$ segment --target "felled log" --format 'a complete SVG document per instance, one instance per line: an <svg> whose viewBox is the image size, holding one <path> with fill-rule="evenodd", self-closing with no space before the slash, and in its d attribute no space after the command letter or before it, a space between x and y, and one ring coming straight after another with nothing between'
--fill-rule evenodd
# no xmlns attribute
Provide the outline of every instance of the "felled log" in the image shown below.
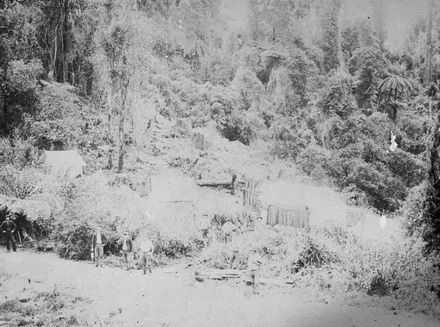
<svg viewBox="0 0 440 327"><path fill-rule="evenodd" d="M205 187L212 187L219 188L217 187L228 189L230 189L232 195L235 195L235 189L236 179L237 177L234 173L232 176L232 181L230 182L225 182L205 181L198 181L197 184L198 186Z"/></svg>
<svg viewBox="0 0 440 327"><path fill-rule="evenodd" d="M207 182L198 182L197 184L198 186L207 187L220 187L229 188L231 187L231 183L221 182L209 182L205 181Z"/></svg>
<svg viewBox="0 0 440 327"><path fill-rule="evenodd" d="M207 270L209 271L197 272L196 271L195 276L196 280L201 281L205 279L222 280L227 279L240 278L241 276L240 272L235 270Z"/></svg>

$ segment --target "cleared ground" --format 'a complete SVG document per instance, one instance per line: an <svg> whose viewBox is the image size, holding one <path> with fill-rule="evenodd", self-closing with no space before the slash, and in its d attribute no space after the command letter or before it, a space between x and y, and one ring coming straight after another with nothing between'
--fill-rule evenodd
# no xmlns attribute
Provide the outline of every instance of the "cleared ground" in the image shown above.
<svg viewBox="0 0 440 327"><path fill-rule="evenodd" d="M353 305L342 299L327 297L302 290L264 287L258 295L252 295L249 290L241 281L231 282L215 282L211 281L200 283L194 281L192 270L177 266L172 268L155 270L152 275L144 275L139 271L128 272L115 268L95 268L91 263L62 260L52 254L41 254L30 252L7 253L1 248L0 253L0 274L3 278L0 287L0 304L8 300L24 298L34 292L51 292L55 289L58 293L89 298L92 302L85 305L84 312L104 326L280 326L438 326L440 322L428 316L372 307L361 307ZM5 319L0 312L0 321Z"/></svg>

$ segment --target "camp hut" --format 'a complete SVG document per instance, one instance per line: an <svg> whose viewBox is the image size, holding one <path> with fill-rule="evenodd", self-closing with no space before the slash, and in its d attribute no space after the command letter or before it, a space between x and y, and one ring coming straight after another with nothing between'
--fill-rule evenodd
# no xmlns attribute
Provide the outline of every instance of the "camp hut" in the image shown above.
<svg viewBox="0 0 440 327"><path fill-rule="evenodd" d="M56 175L62 175L67 176L71 178L82 176L84 168L87 166L85 162L76 150L70 150L68 151L45 151L44 156L44 164L49 172Z"/></svg>

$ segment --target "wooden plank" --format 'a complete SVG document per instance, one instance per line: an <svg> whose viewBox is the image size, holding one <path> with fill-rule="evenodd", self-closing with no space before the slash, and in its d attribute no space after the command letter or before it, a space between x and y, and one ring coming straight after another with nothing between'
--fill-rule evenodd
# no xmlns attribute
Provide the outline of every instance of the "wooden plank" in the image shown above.
<svg viewBox="0 0 440 327"><path fill-rule="evenodd" d="M210 182L207 181L203 182L197 182L197 185L203 187L220 187L229 188L231 185L231 183L221 182Z"/></svg>

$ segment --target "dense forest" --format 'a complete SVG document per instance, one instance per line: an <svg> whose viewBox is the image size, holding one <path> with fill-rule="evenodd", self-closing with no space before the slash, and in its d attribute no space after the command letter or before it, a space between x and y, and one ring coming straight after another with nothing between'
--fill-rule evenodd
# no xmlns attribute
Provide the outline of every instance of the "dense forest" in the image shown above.
<svg viewBox="0 0 440 327"><path fill-rule="evenodd" d="M227 269L231 255L219 244L200 234L200 221L209 215L209 226L219 239L226 221L239 226L241 247L237 266L244 268L251 248L256 246L266 259L265 271L269 277L289 279L289 285L302 285L382 296L393 295L401 308L439 313L440 187L440 2L433 0L27 0L0 0L0 222L12 215L22 237L29 236L38 250L54 250L62 257L84 261L90 258L89 236L99 225L110 240L104 251L118 257L116 240L124 232L129 232L135 244L144 238L152 240L160 266L176 258L199 256L206 267ZM305 232L280 228L257 229L254 216L246 214L241 205L241 188L271 179L281 183L296 174L325 193L335 189L345 211L360 221L368 214L379 222L379 216L400 227L385 246L355 235L354 226L308 226ZM48 174L43 157L50 151L76 150L87 165L80 179ZM154 202L160 203L171 190L171 186L206 197L203 209L176 199L161 205L161 219L150 220ZM163 180L152 199L152 178L161 170ZM218 144L205 144L203 132L214 130ZM266 171L260 174L250 172L253 160ZM402 222L404 235L399 235Z"/></svg>
<svg viewBox="0 0 440 327"><path fill-rule="evenodd" d="M1 58L0 129L2 136L2 164L31 165L39 150L79 148L93 156L99 146L109 146L117 156L117 171L124 170L124 155L132 148L142 149L146 144L143 129L157 113L165 117L186 119L192 127L203 126L211 120L228 140L237 140L247 145L259 138L269 142L275 155L290 160L311 177L337 185L352 203L371 206L382 212L394 212L401 209L409 194L412 202L403 208L412 212L409 230L419 227L423 209L412 194L424 195L429 161L430 138L433 134L438 110L438 79L440 75L440 14L435 0L425 4L426 14L419 17L398 49L389 50L387 46L387 4L379 0L347 4L346 0L308 1L303 0L218 2L209 0L163 1L144 0L110 1L55 0L51 1L2 1L0 7ZM81 104L64 101L73 91L86 101ZM395 151L390 150L392 136L397 146ZM106 164L109 169L114 164L111 159Z"/></svg>

